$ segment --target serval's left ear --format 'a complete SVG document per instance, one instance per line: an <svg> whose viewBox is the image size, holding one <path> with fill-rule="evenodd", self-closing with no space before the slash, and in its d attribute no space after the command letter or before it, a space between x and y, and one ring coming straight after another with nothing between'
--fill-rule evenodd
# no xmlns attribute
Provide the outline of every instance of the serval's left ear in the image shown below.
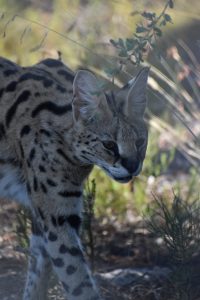
<svg viewBox="0 0 200 300"><path fill-rule="evenodd" d="M73 89L74 99L72 103L73 114L76 121L80 119L84 120L88 120L92 118L96 113L99 110L100 104L106 102L105 96L101 90L99 86L99 82L96 77L92 72L85 70L79 70L76 75L73 84Z"/></svg>
<svg viewBox="0 0 200 300"><path fill-rule="evenodd" d="M135 81L131 80L128 84L129 88L128 93L125 100L124 111L125 115L126 115L131 119L136 117L143 118L143 117L147 102L146 97L146 91L148 76L149 72L149 68L145 66L138 74L134 80Z"/></svg>

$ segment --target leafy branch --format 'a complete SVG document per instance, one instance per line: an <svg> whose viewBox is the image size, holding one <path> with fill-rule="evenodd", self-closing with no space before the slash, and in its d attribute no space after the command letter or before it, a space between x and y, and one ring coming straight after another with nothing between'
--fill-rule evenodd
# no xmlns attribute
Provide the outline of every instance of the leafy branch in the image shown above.
<svg viewBox="0 0 200 300"><path fill-rule="evenodd" d="M155 43L158 38L162 36L162 28L168 24L173 22L170 15L166 13L168 8L173 8L174 4L173 5L173 0L168 0L163 9L161 13L157 16L155 12L148 12L144 11L141 15L143 19L141 23L137 24L136 31L133 36L125 39L120 38L117 40L110 39L110 43L117 49L120 60L120 65L117 71L116 68L116 74L124 67L122 66L130 62L135 65L139 65L140 63L144 61L144 57L151 49L155 47ZM113 69L111 75L113 75Z"/></svg>

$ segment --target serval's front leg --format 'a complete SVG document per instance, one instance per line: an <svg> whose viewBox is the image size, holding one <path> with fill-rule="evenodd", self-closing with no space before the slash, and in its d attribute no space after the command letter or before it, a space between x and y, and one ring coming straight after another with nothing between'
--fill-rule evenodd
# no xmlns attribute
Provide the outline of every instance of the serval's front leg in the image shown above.
<svg viewBox="0 0 200 300"><path fill-rule="evenodd" d="M35 219L32 219L32 235L30 241L30 252L28 270L25 289L24 293L23 300L46 300L47 298L48 285L51 273L52 267L50 259L48 254L45 248L43 234Z"/></svg>
<svg viewBox="0 0 200 300"><path fill-rule="evenodd" d="M79 241L78 233L81 222L82 194L82 189L76 186L73 188L66 182L62 185L63 179L53 176L37 181L37 189L34 189L34 182L36 179L36 175L32 174L30 178L35 178L34 180L29 179L28 189L30 193L35 212L38 217L39 222L42 229L45 241L45 249L51 260L53 268L64 288L66 296L68 300L100 300L99 294L92 278L91 273L85 261L80 240ZM34 168L30 168L29 175ZM24 298L27 300L30 298ZM31 300L34 298L30 297Z"/></svg>
<svg viewBox="0 0 200 300"><path fill-rule="evenodd" d="M46 250L50 257L55 271L64 288L68 300L95 300L100 299L96 288L87 265L84 258L80 241L77 232L81 220L80 216L80 212L73 208L77 206L77 204L80 200L70 192L67 196L67 191L62 191L62 192L66 199L60 199L45 198L41 199L42 203L46 202L46 205L40 205L40 216L45 237L46 243ZM71 209L67 209L70 201Z"/></svg>

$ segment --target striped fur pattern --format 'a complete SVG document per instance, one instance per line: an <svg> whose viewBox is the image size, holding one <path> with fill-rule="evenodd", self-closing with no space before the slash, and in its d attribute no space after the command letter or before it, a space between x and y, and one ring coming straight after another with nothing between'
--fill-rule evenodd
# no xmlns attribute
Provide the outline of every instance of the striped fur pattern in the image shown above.
<svg viewBox="0 0 200 300"><path fill-rule="evenodd" d="M23 68L4 58L0 58L0 180L0 196L14 200L27 206L32 212L32 235L30 243L32 254L30 258L27 278L23 300L43 300L47 298L48 282L51 269L56 273L62 285L68 300L97 300L101 299L85 259L79 237L79 229L81 225L82 198L83 184L91 171L93 166L97 165L101 168L112 178L122 183L129 181L140 173L145 155L147 143L147 131L143 118L146 102L145 92L148 74L148 69L142 69L137 77L116 93L105 93L100 90L97 78L90 71L80 70L75 74L59 60L47 59L42 61L34 66Z"/></svg>

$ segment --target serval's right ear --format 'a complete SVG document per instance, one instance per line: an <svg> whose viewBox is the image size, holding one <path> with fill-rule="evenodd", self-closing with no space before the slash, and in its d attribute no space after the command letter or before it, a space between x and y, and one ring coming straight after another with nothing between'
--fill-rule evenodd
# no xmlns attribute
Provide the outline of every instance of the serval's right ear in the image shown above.
<svg viewBox="0 0 200 300"><path fill-rule="evenodd" d="M125 114L131 119L133 119L136 117L143 118L144 113L147 103L146 94L147 82L149 73L149 69L148 67L144 67L138 74L135 79L131 85L126 98L125 110Z"/></svg>
<svg viewBox="0 0 200 300"><path fill-rule="evenodd" d="M121 99L123 110L124 115L128 118L131 122L135 120L135 118L143 118L145 110L147 104L146 93L148 76L149 72L149 68L145 67L139 72L135 78L130 80L123 88L119 90L118 95L119 99Z"/></svg>
<svg viewBox="0 0 200 300"><path fill-rule="evenodd" d="M84 120L88 120L92 118L95 114L100 104L100 103L103 99L104 95L100 90L97 79L93 73L89 71L85 70L81 70L79 71L78 71L75 77L73 84L73 94L74 98L72 104L74 118L76 121L80 119Z"/></svg>

